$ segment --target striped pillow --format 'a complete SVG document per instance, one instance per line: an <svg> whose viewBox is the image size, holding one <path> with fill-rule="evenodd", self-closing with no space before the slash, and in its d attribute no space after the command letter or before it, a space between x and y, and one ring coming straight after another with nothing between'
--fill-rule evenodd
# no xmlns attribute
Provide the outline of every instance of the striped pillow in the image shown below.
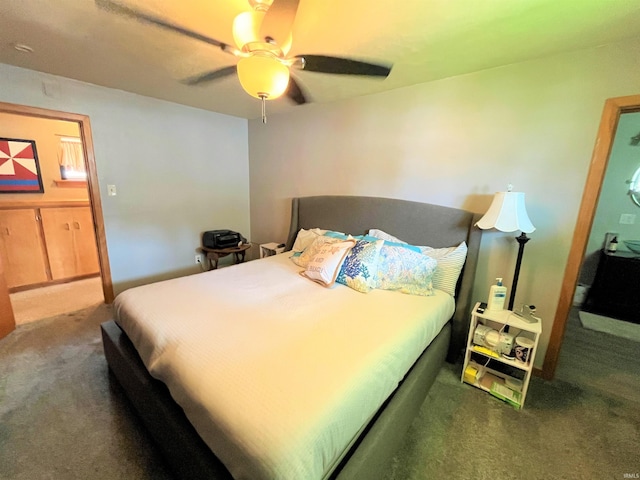
<svg viewBox="0 0 640 480"><path fill-rule="evenodd" d="M421 247L422 253L436 260L438 264L432 279L433 287L449 294L455 297L455 290L458 279L465 262L467 253L467 247L465 242L462 243L456 247L442 248L435 249L430 247Z"/></svg>

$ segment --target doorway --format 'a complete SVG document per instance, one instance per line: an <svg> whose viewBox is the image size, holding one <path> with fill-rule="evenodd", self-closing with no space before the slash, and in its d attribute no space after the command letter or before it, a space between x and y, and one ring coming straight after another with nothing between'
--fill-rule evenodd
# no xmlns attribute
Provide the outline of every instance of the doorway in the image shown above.
<svg viewBox="0 0 640 480"><path fill-rule="evenodd" d="M552 379L555 374L573 304L574 296L590 233L592 229L597 204L600 197L603 182L620 115L640 110L640 95L631 96L608 99L605 104L598 132L590 168L584 190L568 260L565 270L560 296L545 358L543 372L545 378Z"/></svg>
<svg viewBox="0 0 640 480"><path fill-rule="evenodd" d="M97 256L97 263L99 271L98 281L105 303L111 303L114 297L107 251L102 209L99 193L94 153L89 118L83 115L24 106L4 103L0 103L0 112L33 118L67 122L71 122L77 127L84 160L84 166L86 173L86 182L85 186L88 197L88 207L86 213L73 209L88 217L86 224L91 224L91 232L82 231L92 235L93 248ZM5 276L6 265L0 271L0 304L6 304L10 298ZM0 330L5 334L12 330L15 325L13 318L8 318L12 309L8 308L8 315L4 315L1 321ZM83 224L81 220L74 218L66 222L70 229L76 229L81 230ZM88 272L79 272L81 277ZM59 262L64 265L64 261Z"/></svg>

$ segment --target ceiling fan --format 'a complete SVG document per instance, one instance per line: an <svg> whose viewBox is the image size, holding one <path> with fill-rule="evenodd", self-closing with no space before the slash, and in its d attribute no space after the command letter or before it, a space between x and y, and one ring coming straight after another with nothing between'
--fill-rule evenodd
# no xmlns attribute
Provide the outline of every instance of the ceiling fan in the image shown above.
<svg viewBox="0 0 640 480"><path fill-rule="evenodd" d="M187 85L197 85L216 80L236 73L243 88L246 92L262 101L262 121L266 124L265 100L271 100L284 95L299 105L309 102L309 96L304 93L292 71L307 71L343 75L351 75L386 78L391 70L391 65L368 63L348 58L319 55L300 55L288 56L292 41L291 31L298 8L299 0L248 0L253 10L241 13L233 21L233 35L236 46L230 45L112 0L94 0L97 6L110 12L125 16L169 30L215 46L239 59L237 64L206 72L183 80Z"/></svg>

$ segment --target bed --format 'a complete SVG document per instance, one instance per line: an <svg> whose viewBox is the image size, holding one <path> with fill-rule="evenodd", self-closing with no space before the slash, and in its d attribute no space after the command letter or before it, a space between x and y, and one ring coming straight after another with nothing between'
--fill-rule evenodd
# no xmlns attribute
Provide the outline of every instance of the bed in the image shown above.
<svg viewBox="0 0 640 480"><path fill-rule="evenodd" d="M124 390L178 478L300 478L377 479L401 442L403 435L419 409L445 358L454 362L461 353L468 324L471 293L481 234L474 226L478 216L462 210L395 199L347 196L320 196L293 198L287 251L291 250L300 230L318 228L361 235L374 228L389 232L410 244L439 248L466 243L466 261L452 296L436 289L430 298L387 291L355 292L342 284L327 290L300 276L288 253L219 270L131 289L119 295L115 307L116 319L101 325L105 355L112 373ZM428 310L439 318L434 325L424 319ZM243 290L244 300L238 302L233 292ZM238 365L246 370L232 371Z"/></svg>

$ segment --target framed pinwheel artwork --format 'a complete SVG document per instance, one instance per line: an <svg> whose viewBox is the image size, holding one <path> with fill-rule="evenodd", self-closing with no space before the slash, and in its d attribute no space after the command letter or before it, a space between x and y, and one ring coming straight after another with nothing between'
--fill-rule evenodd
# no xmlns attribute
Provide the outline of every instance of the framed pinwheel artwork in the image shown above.
<svg viewBox="0 0 640 480"><path fill-rule="evenodd" d="M40 169L35 142L34 140L28 140L5 138L0 138L0 193L43 193L44 189Z"/></svg>

